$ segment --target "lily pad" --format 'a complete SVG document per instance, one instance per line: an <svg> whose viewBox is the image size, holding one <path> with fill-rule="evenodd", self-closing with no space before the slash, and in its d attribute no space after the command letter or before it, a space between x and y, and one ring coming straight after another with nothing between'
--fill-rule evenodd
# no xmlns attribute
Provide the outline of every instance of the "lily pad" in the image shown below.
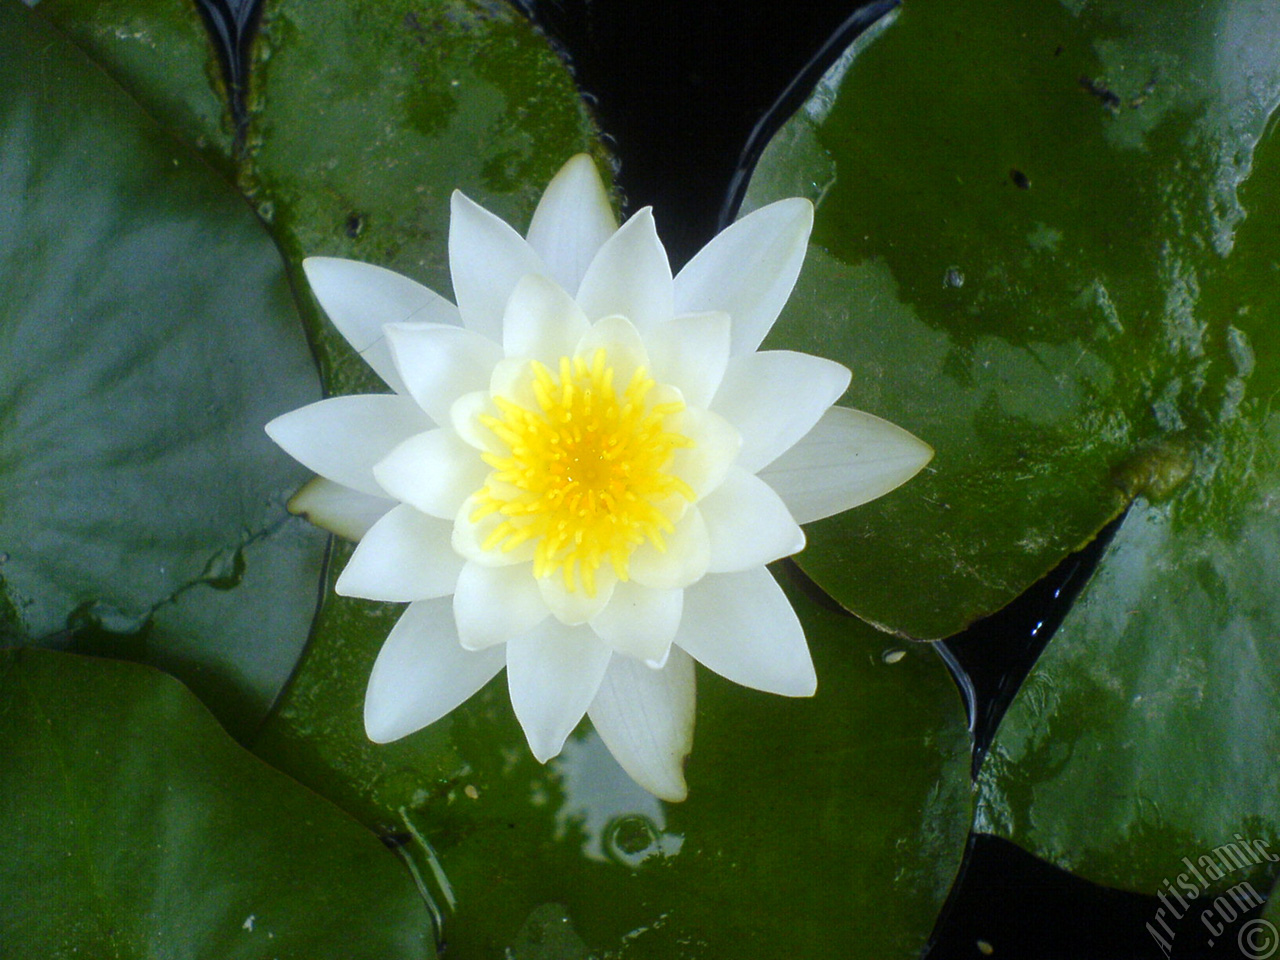
<svg viewBox="0 0 1280 960"><path fill-rule="evenodd" d="M1280 141L1271 135L1254 151L1250 178L1238 186L1239 216L1233 228L1233 248L1200 278L1188 318L1208 336L1224 321L1227 361L1205 359L1202 394L1220 398L1210 420L1215 430L1191 449L1192 473L1166 503L1136 502L1096 572L1006 714L982 774L978 828L1009 837L1035 853L1091 879L1150 892L1186 869L1177 865L1242 837L1280 846L1280 777L1274 760L1280 747L1280 545L1280 416L1272 409L1280 381L1280 287L1274 282L1280 254ZM1273 6L1266 18L1236 22L1237 8L1222 11L1230 35L1273 36L1280 24ZM1251 66L1256 78L1280 76L1280 58L1270 43ZM1249 875L1275 876L1270 860L1222 880L1228 886Z"/></svg>
<svg viewBox="0 0 1280 960"><path fill-rule="evenodd" d="M5 890L5 909L0 914L0 939L14 956L135 958L169 956L231 960L235 958L424 958L436 956L430 917L409 876L394 855L353 820L238 747L181 684L147 667L34 650L0 652L0 815L8 826L0 861L0 889Z"/></svg>
<svg viewBox="0 0 1280 960"><path fill-rule="evenodd" d="M1004 836L1046 860L1095 882L1155 894L1187 869L1183 856L1194 862L1240 835L1280 853L1280 781L1274 761L1280 740L1280 588L1262 584L1280 561L1280 516L1259 497L1243 497L1242 515L1217 530L1188 527L1181 506L1138 504L1130 511L1095 575L1007 711L982 768L975 830ZM1207 887L1218 891L1244 879L1275 878L1277 864L1254 857L1240 869L1206 873ZM1266 457L1280 453L1280 421L1272 420ZM1277 474L1269 470L1267 498L1273 499Z"/></svg>
<svg viewBox="0 0 1280 960"><path fill-rule="evenodd" d="M6 495L0 515L0 572L5 640L91 650L164 664L192 685L238 733L245 734L265 713L292 669L313 616L324 538L287 515L283 503L304 477L261 434L263 420L316 397L319 389L278 255L252 214L211 169L155 126L122 91L24 5L6 2L0 8L7 53L0 65L0 282L5 292L0 331L6 347L0 371L0 469Z"/></svg>
<svg viewBox="0 0 1280 960"><path fill-rule="evenodd" d="M604 956L777 957L779 950L808 958L918 956L959 865L969 822L968 741L961 703L940 660L927 648L900 649L855 618L827 611L792 586L788 592L805 625L820 681L816 698L792 700L745 690L700 669L697 728L688 769L689 799L680 804L662 804L633 784L586 723L546 768L533 761L510 707L503 675L448 717L401 741L380 747L365 740L361 722L364 688L374 657L400 608L326 596L314 642L288 695L255 747L258 754L351 811L366 824L428 852L420 871L446 912L444 930L451 949L466 957Z"/></svg>
<svg viewBox="0 0 1280 960"><path fill-rule="evenodd" d="M140 106L153 118L179 134L224 175L234 178L234 155L235 133L214 47L199 14L197 0L178 4L165 0L40 0L37 12L77 45L137 100Z"/></svg>
<svg viewBox="0 0 1280 960"><path fill-rule="evenodd" d="M454 0L428 5L402 0L360 6L341 0L271 0L266 5L255 68L251 152L241 179L293 264L307 256L332 255L380 264L412 277L449 296L447 255L449 196L456 188L513 223L528 219L544 185L569 156L587 150L603 156L596 131L566 67L530 23L505 4L475 0ZM323 380L331 393L384 389L304 295L303 306L315 344Z"/></svg>
<svg viewBox="0 0 1280 960"><path fill-rule="evenodd" d="M215 58L192 10L166 2L121 5L115 0L45 0L40 9L135 94L171 132L209 155L236 182L268 225L289 262L325 385L333 392L383 388L322 318L296 265L307 255L344 256L390 267L449 295L446 243L450 192L457 187L504 219L527 220L545 183L569 156L586 150L605 160L597 129L566 67L543 36L510 6L491 0L451 0L426 6L406 0L359 6L340 0L265 0L249 78L249 127L242 154L237 152Z"/></svg>
<svg viewBox="0 0 1280 960"><path fill-rule="evenodd" d="M1243 313L1259 309L1276 283L1268 239L1241 235L1247 206L1237 194L1245 177L1270 173L1254 153L1280 96L1273 5L1263 2L1146 4L1135 0L1077 3L960 0L959 4L905 4L891 22L864 37L831 69L807 104L774 136L752 179L747 208L784 195L808 195L818 207L806 270L768 345L825 354L851 366L855 377L844 402L900 423L938 450L927 474L880 501L812 526L800 565L848 609L888 629L920 639L939 639L1004 606L1117 515L1134 496L1164 497L1197 472L1237 402L1248 346Z"/></svg>

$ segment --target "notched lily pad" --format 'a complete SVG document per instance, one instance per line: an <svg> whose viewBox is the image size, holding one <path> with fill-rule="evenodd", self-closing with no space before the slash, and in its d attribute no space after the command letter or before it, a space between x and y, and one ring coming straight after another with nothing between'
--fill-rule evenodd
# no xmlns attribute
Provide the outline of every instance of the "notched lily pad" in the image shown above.
<svg viewBox="0 0 1280 960"><path fill-rule="evenodd" d="M1154 893L1187 868L1179 864L1242 837L1280 847L1280 668L1280 421L1273 399L1280 386L1280 285L1280 141L1270 134L1217 166L1225 184L1219 205L1208 207L1207 251L1176 312L1183 335L1199 346L1195 371L1160 410L1186 420L1171 452L1156 451L1148 470L1156 479L1171 469L1187 479L1170 492L1157 483L1134 504L1087 586L1006 714L982 773L977 828L1008 837L1040 856L1098 882ZM1271 40L1280 28L1280 14L1272 4L1256 3L1187 8L1176 21L1184 39L1169 50L1190 49L1191 36L1204 42L1198 57L1187 54L1187 84L1214 81L1222 114L1200 116L1190 147L1224 150L1224 140L1203 131L1230 129L1235 123L1264 124L1280 102L1280 56ZM1222 888L1249 876L1255 884L1274 878L1277 864L1267 861L1223 879ZM1146 22L1135 6L1133 23Z"/></svg>
<svg viewBox="0 0 1280 960"><path fill-rule="evenodd" d="M241 180L292 262L316 255L348 257L390 267L449 297L447 242L450 193L457 188L509 222L527 222L543 186L569 157L585 150L605 159L597 131L565 66L530 23L505 4L462 0L426 5L399 0L368 6L337 0L268 0L256 49L249 156ZM384 389L304 295L301 300L327 389L339 393Z"/></svg>
<svg viewBox="0 0 1280 960"><path fill-rule="evenodd" d="M121 85L152 118L171 128L225 175L234 176L233 150L235 131L214 46L200 17L198 0L175 3L170 0L40 0L37 11Z"/></svg>
<svg viewBox="0 0 1280 960"><path fill-rule="evenodd" d="M937 448L927 474L880 501L812 526L800 565L847 608L885 628L924 640L945 637L1009 602L1117 515L1133 496L1173 497L1180 484L1204 487L1204 463L1241 402L1249 340L1243 318L1274 279L1272 268L1243 252L1241 182L1261 170L1253 155L1280 94L1280 66L1265 38L1274 34L1274 8L1265 3L1144 5L1125 0L1086 5L1006 2L905 6L877 36L860 40L769 145L752 180L748 208L789 193L811 196L818 208L807 268L769 344L829 355L855 371L845 403L896 421Z"/></svg>
<svg viewBox="0 0 1280 960"><path fill-rule="evenodd" d="M0 473L6 490L0 513L0 584L7 599L6 640L94 650L171 665L241 734L260 720L284 683L307 636L325 539L286 514L283 503L304 477L262 434L262 422L319 394L279 257L250 212L213 172L140 113L130 98L22 4L4 4L0 19L8 53L0 64L0 269L5 302L0 311ZM221 557L238 553L246 563L231 604L215 603ZM198 670L177 666L177 633L184 653ZM182 625L166 640L167 623Z"/></svg>

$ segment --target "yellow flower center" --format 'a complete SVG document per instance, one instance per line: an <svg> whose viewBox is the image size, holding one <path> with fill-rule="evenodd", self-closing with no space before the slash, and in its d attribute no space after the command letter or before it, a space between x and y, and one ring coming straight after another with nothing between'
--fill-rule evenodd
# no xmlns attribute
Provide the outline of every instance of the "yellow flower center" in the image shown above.
<svg viewBox="0 0 1280 960"><path fill-rule="evenodd" d="M665 551L664 534L674 530L668 512L674 495L693 501L694 493L686 483L668 471L676 448L693 446L693 441L668 427L668 419L683 409L682 402L649 403L655 383L641 367L620 394L614 386L614 372L604 349L597 349L589 364L582 357L561 357L557 376L535 360L531 387L538 406L533 411L502 397L493 398L502 416L482 415L480 420L507 447L506 453L486 453L483 460L494 469L475 497L478 504L470 519L473 524L496 512L504 518L483 543L484 549L510 551L529 540L534 542L533 574L541 578L560 571L570 593L580 585L590 597L596 594L596 572L607 559L620 579L627 580L629 557L645 541Z"/></svg>

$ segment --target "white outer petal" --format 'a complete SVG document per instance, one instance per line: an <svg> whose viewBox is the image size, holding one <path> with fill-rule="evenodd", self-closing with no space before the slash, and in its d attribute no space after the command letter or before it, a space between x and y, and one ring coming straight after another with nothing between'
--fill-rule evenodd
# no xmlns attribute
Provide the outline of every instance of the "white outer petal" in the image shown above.
<svg viewBox="0 0 1280 960"><path fill-rule="evenodd" d="M631 581L617 583L607 606L590 620L590 625L597 635L617 653L645 662L651 667L661 667L665 662L680 622L683 605L683 589L658 590L645 587Z"/></svg>
<svg viewBox="0 0 1280 960"><path fill-rule="evenodd" d="M399 373L409 393L424 411L438 424L447 424L451 406L461 396L486 387L494 367L502 358L502 351L497 343L473 331L456 326L433 324L397 324L387 326L386 334Z"/></svg>
<svg viewBox="0 0 1280 960"><path fill-rule="evenodd" d="M454 290L463 325L499 344L502 339L501 325L506 303L519 280L528 273L548 275L546 266L527 242L506 223L456 190L452 195L449 240L449 261Z"/></svg>
<svg viewBox="0 0 1280 960"><path fill-rule="evenodd" d="M832 407L800 441L761 471L759 477L775 489L799 523L815 521L852 508L882 496L915 476L933 458L933 449L901 427L873 415L843 407Z"/></svg>
<svg viewBox="0 0 1280 960"><path fill-rule="evenodd" d="M409 397L396 395L358 395L328 398L279 416L266 424L265 429L270 438L310 470L337 483L374 496L382 496L384 492L373 476L372 467L395 447L412 435L431 429L433 424Z"/></svg>
<svg viewBox="0 0 1280 960"><path fill-rule="evenodd" d="M589 320L594 321L610 315L625 316L643 333L672 317L672 277L665 249L658 238L651 210L646 207L635 214L603 244L584 276L576 298Z"/></svg>
<svg viewBox="0 0 1280 960"><path fill-rule="evenodd" d="M457 308L445 298L419 283L388 269L357 261L327 257L309 257L301 263L314 294L332 323L369 365L398 394L406 391L393 362L382 331L385 324L410 321L456 324L461 322Z"/></svg>
<svg viewBox="0 0 1280 960"><path fill-rule="evenodd" d="M792 292L806 252L813 221L813 206L807 199L793 198L774 202L747 215L717 235L683 268L674 281L674 310L679 313L719 310L729 313L733 321L732 355L749 355L762 342Z"/></svg>
<svg viewBox="0 0 1280 960"><path fill-rule="evenodd" d="M375 743L392 742L435 722L473 695L501 670L505 662L505 651L499 647L477 652L466 651L458 644L449 598L413 602L391 630L378 655L370 676L364 707L364 720L367 736Z"/></svg>
<svg viewBox="0 0 1280 960"><path fill-rule="evenodd" d="M450 546L451 525L446 521L430 517L403 503L392 509L365 534L333 587L338 595L393 602L414 601L452 594L463 562Z"/></svg>
<svg viewBox="0 0 1280 960"><path fill-rule="evenodd" d="M469 561L463 568L457 582L454 597L454 612L460 641L466 649L481 649L506 642L533 629L550 615L529 565L489 567Z"/></svg>
<svg viewBox="0 0 1280 960"><path fill-rule="evenodd" d="M615 758L633 780L660 799L671 802L683 801L688 793L683 770L685 759L692 750L696 699L695 674L692 658L676 648L662 670L653 670L626 656L613 658L588 713L597 732Z"/></svg>
<svg viewBox="0 0 1280 960"><path fill-rule="evenodd" d="M738 467L732 467L718 489L697 504L706 521L710 546L709 573L735 572L761 566L802 550L805 544L805 535L777 493L764 481Z"/></svg>
<svg viewBox="0 0 1280 960"><path fill-rule="evenodd" d="M594 163L587 154L578 154L567 161L549 184L534 213L527 235L528 244L542 258L552 278L570 294L575 294L590 263L606 240L617 230L617 223L609 199Z"/></svg>
<svg viewBox="0 0 1280 960"><path fill-rule="evenodd" d="M810 696L816 691L817 679L801 625L785 595L768 570L762 567L743 572L709 575L686 592L684 615L675 643L708 668L741 685L785 696Z"/></svg>
<svg viewBox="0 0 1280 960"><path fill-rule="evenodd" d="M680 520L676 522L674 531L664 537L666 550L658 550L652 542L647 540L636 548L629 558L628 570L631 580L642 586L662 590L683 588L699 580L706 572L710 556L708 533L701 513L696 505L690 505Z"/></svg>
<svg viewBox="0 0 1280 960"><path fill-rule="evenodd" d="M743 445L736 464L755 474L792 446L814 426L822 415L846 390L851 378L850 370L833 361L793 351L770 351L732 358L711 408L733 424L742 435Z"/></svg>
<svg viewBox="0 0 1280 960"><path fill-rule="evenodd" d="M452 521L466 499L481 488L490 470L476 450L464 442L451 428L440 428L415 435L397 446L373 468L375 478L387 494L431 516Z"/></svg>
<svg viewBox="0 0 1280 960"><path fill-rule="evenodd" d="M393 500L360 492L322 477L315 477L301 488L289 501L288 508L291 513L301 516L311 523L336 535L352 541L359 541L370 528L397 504Z"/></svg>
<svg viewBox="0 0 1280 960"><path fill-rule="evenodd" d="M586 316L572 298L555 282L543 276L528 274L519 281L507 303L503 323L503 352L507 358L527 358L540 361L554 372L561 357L571 355L576 345L589 328Z"/></svg>
<svg viewBox="0 0 1280 960"><path fill-rule="evenodd" d="M731 323L727 313L715 312L680 316L654 326L646 338L654 378L657 382L673 386L679 390L688 405L703 408L709 406L723 378L729 358Z"/></svg>
<svg viewBox="0 0 1280 960"><path fill-rule="evenodd" d="M513 639L506 644L508 683L513 708L536 759L543 763L557 755L595 697L612 654L587 626L567 627L552 618L524 635Z"/></svg>

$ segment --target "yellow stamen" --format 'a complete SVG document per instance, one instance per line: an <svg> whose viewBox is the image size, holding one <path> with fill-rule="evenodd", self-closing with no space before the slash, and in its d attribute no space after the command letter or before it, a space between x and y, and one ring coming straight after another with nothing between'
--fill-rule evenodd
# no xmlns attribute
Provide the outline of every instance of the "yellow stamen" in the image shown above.
<svg viewBox="0 0 1280 960"><path fill-rule="evenodd" d="M630 555L646 541L662 551L675 525L662 507L676 494L692 502L695 494L685 482L669 472L674 451L693 446L692 440L668 428L666 420L683 410L682 402L647 403L655 383L643 368L637 369L620 396L614 386L615 371L602 347L590 359L561 357L556 377L542 363L532 362L531 391L538 408L531 411L503 397L493 398L501 416L482 414L480 420L506 448L506 453L485 453L484 460L494 471L474 497L476 508L469 517L473 524L497 512L504 519L483 539L483 549L509 552L527 541L533 541L533 574L540 578L559 573L570 593L581 587L589 597L596 594L598 569L607 561L620 580L627 580Z"/></svg>

